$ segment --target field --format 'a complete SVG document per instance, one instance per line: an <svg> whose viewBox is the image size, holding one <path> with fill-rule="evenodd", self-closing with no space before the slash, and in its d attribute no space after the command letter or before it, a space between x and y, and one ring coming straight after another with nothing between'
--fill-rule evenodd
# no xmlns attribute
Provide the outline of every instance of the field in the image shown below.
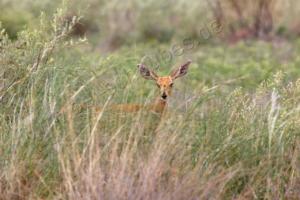
<svg viewBox="0 0 300 200"><path fill-rule="evenodd" d="M104 29L101 38L98 34L77 35L74 31L85 18L93 26L96 20L91 12L86 12L87 16L66 18L70 15L70 3L54 4L45 14L26 10L14 19L33 19L25 27L13 26L9 27L2 23L0 37L0 115L0 199L191 199L300 199L300 40L295 32L287 32L275 36L273 40L259 38L224 40L230 32L226 26L214 26L216 21L204 18L200 30L209 30L207 34L193 35L195 20L190 23L188 14L178 26L187 26L170 36L168 23L164 21L156 27L156 32L147 32L147 13L142 13L138 28L130 35L125 27L112 33L120 33L124 38L108 33L111 29ZM153 81L143 79L138 72L137 64L143 62L156 71L159 75L166 75L173 69L188 60L192 61L188 74L175 82L173 94L168 100L169 104L165 116L161 118L145 109L132 113L111 111L108 107L118 104L150 104L158 95L158 89ZM110 8L106 4L103 20L114 18L106 13ZM175 6L165 12L179 12ZM284 18L282 23L289 27L288 19ZM163 18L164 12L157 12L157 16ZM11 20L4 17L0 15L0 21ZM110 20L106 27L115 27ZM96 107L102 107L101 113L96 111ZM38 17L30 16L33 12L38 13ZM128 10L136 8L130 4ZM282 26L277 25L278 30L283 30ZM98 35L102 43L97 44ZM156 3L149 8L155 9ZM7 6L7 10L16 8Z"/></svg>

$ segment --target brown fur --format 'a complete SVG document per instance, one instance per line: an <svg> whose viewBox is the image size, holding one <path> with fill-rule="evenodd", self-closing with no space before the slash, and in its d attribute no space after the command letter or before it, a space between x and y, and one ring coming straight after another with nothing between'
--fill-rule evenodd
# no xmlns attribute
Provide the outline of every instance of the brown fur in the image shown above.
<svg viewBox="0 0 300 200"><path fill-rule="evenodd" d="M167 105L167 99L171 96L173 85L173 81L178 78L186 74L191 61L188 61L188 62L182 65L177 69L172 72L169 76L159 76L143 64L139 64L138 67L140 74L146 79L150 80L154 80L159 89L161 95L157 98L153 104L146 105L134 104L127 104L113 105L108 107L107 109L109 110L127 112L137 112L142 109L145 109L159 114L163 114ZM96 112L99 113L102 109L101 107L95 106L89 106L81 104L80 108L94 107ZM63 112L64 108L60 111Z"/></svg>

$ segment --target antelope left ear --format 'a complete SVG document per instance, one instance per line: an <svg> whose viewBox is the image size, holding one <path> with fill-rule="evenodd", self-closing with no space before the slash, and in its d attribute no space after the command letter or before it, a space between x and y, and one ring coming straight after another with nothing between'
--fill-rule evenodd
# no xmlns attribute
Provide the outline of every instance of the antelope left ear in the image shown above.
<svg viewBox="0 0 300 200"><path fill-rule="evenodd" d="M157 80L158 77L156 73L151 70L146 66L143 64L138 64L137 66L142 77L144 77L146 79L153 80Z"/></svg>
<svg viewBox="0 0 300 200"><path fill-rule="evenodd" d="M171 76L173 80L180 77L184 76L187 72L188 68L191 63L191 60L188 61L184 64L182 65L177 69L172 72L170 76Z"/></svg>

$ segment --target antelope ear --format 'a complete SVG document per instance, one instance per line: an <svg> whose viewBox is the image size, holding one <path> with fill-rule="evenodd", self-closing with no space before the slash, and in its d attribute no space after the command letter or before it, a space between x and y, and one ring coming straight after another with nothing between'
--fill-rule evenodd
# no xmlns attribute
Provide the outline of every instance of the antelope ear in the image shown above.
<svg viewBox="0 0 300 200"><path fill-rule="evenodd" d="M188 61L184 64L182 65L177 69L172 72L170 76L171 76L173 80L180 77L184 76L187 72L188 68L191 63L190 59L189 61Z"/></svg>
<svg viewBox="0 0 300 200"><path fill-rule="evenodd" d="M143 64L139 64L137 65L140 73L142 77L144 77L146 79L153 80L157 80L158 77L156 73L149 69L148 68L148 67Z"/></svg>

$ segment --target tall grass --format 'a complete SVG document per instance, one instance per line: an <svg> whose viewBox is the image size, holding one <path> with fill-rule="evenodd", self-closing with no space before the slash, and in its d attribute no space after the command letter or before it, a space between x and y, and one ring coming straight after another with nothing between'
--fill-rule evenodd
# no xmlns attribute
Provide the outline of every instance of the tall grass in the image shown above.
<svg viewBox="0 0 300 200"><path fill-rule="evenodd" d="M300 82L297 78L298 44L294 44L295 53L283 63L277 62L272 53L277 50L266 44L258 43L251 47L246 44L229 48L223 47L205 46L188 54L194 61L186 78L175 83L175 92L165 117L158 119L156 115L143 110L137 113L114 113L106 110L105 105L120 103L148 103L156 94L154 85L138 77L136 70L136 65L145 52L152 48L146 45L124 48L113 54L102 56L90 50L89 45L84 41L72 41L69 35L78 18L74 17L72 22L63 20L66 10L60 8L50 22L45 16L41 16L38 28L34 30L25 30L19 34L17 40L11 42L3 30L1 34L1 65L0 168L0 199L211 199L290 199L299 197L300 193L299 154L300 118L299 114ZM104 106L101 113L94 111L94 106ZM83 109L79 107L81 103L92 105ZM260 55L255 54L257 49L263 51ZM161 68L163 72L169 69Z"/></svg>

